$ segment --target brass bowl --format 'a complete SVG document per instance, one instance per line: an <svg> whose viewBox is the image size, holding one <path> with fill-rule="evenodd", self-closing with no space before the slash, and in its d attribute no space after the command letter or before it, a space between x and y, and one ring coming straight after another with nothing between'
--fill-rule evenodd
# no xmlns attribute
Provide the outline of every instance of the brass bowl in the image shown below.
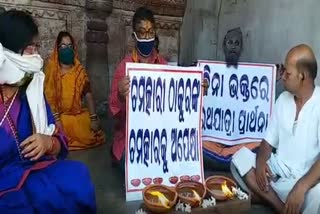
<svg viewBox="0 0 320 214"><path fill-rule="evenodd" d="M206 179L205 184L207 192L217 200L222 201L227 200L228 198L223 192L221 188L221 186L226 180L226 184L228 188L232 191L232 187L233 187L237 188L237 184L231 179L227 177L223 176L211 176Z"/></svg>
<svg viewBox="0 0 320 214"><path fill-rule="evenodd" d="M164 185L153 184L148 186L143 189L143 200L145 205L151 212L158 213L165 213L170 211L175 204L176 204L178 195L177 194L174 189ZM169 205L168 203L169 208L167 208L161 205L157 196L154 196L149 193L151 191L157 191L161 192L169 201Z"/></svg>
<svg viewBox="0 0 320 214"><path fill-rule="evenodd" d="M179 182L176 186L176 191L178 195L179 200L183 203L188 204L192 207L196 207L200 205L206 195L206 190L203 184L199 182L190 180L188 181L183 181ZM194 198L194 194L192 190L196 191L199 196L200 196L201 200L197 200Z"/></svg>

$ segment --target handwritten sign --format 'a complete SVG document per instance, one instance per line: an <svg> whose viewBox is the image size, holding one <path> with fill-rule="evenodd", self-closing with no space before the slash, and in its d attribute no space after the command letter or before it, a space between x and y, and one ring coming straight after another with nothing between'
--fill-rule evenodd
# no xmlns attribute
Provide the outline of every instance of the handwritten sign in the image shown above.
<svg viewBox="0 0 320 214"><path fill-rule="evenodd" d="M251 142L257 142L264 138L266 130L268 126L275 98L276 65L262 64L253 64L245 63L239 64L238 68L231 67L227 67L224 62L203 61L199 61L199 66L204 70L204 78L209 82L208 94L204 98L203 113L202 120L203 140L218 142L229 146Z"/></svg>
<svg viewBox="0 0 320 214"><path fill-rule="evenodd" d="M142 191L144 187L153 184L164 184L170 186L175 185L179 180L188 179L193 179L202 182L204 177L203 176L202 145L201 140L201 120L202 98L201 81L203 73L200 68L195 67L191 68L185 68L173 66L128 63L126 65L126 72L130 77L130 92L127 98L127 116L126 139L126 201L142 200Z"/></svg>

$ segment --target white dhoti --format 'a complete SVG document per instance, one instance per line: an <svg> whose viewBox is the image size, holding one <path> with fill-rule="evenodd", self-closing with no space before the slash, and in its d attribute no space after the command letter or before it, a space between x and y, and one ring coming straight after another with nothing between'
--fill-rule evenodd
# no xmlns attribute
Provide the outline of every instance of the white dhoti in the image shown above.
<svg viewBox="0 0 320 214"><path fill-rule="evenodd" d="M278 160L276 156L273 153L267 163L273 175L278 175L280 178L275 182L271 182L270 184L273 189L281 200L285 203L288 195L296 183L302 176L300 173L295 172L285 165L285 164ZM237 170L241 177L245 176L251 169L256 167L256 154L244 147L234 154L232 161ZM320 214L320 184L318 184L311 189L310 189L306 195L305 200L303 207L303 214Z"/></svg>

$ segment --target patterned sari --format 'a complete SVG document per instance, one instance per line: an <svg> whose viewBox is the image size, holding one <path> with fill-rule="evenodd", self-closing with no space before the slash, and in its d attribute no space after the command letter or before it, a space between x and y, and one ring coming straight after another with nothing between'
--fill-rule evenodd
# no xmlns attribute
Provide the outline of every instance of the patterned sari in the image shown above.
<svg viewBox="0 0 320 214"><path fill-rule="evenodd" d="M69 160L63 160L68 154L66 139L62 133L56 129L54 136L58 138L61 145L61 151L57 158L50 156L43 156L39 161L31 161L23 158L20 154L18 147L20 143L33 134L33 128L31 115L27 99L25 92L21 92L12 102L13 104L9 112L8 118L10 117L13 124L6 118L0 128L0 137L1 141L0 154L0 213L22 213L26 214L37 213L64 213L68 214L79 213L96 213L96 207L94 187L91 182L88 170L82 163ZM55 122L49 106L47 105L48 124L54 124ZM1 100L0 107L0 118L4 118L4 107ZM14 129L17 134L13 134Z"/></svg>

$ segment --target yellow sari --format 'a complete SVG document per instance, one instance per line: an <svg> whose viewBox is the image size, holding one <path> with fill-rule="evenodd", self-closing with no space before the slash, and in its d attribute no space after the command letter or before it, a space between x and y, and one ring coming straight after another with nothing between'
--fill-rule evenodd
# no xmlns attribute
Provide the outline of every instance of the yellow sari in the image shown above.
<svg viewBox="0 0 320 214"><path fill-rule="evenodd" d="M75 59L74 66L68 71L63 74L61 70L58 58L58 49L56 44L54 51L45 66L45 72L46 76L45 81L45 94L53 112L59 114L63 129L68 139L69 150L77 150L91 148L102 144L105 140L102 130L95 132L91 130L90 122L90 117L88 109L82 107L82 99L86 92L88 87L90 87L89 79L85 70L79 61L77 55L75 55Z"/></svg>

